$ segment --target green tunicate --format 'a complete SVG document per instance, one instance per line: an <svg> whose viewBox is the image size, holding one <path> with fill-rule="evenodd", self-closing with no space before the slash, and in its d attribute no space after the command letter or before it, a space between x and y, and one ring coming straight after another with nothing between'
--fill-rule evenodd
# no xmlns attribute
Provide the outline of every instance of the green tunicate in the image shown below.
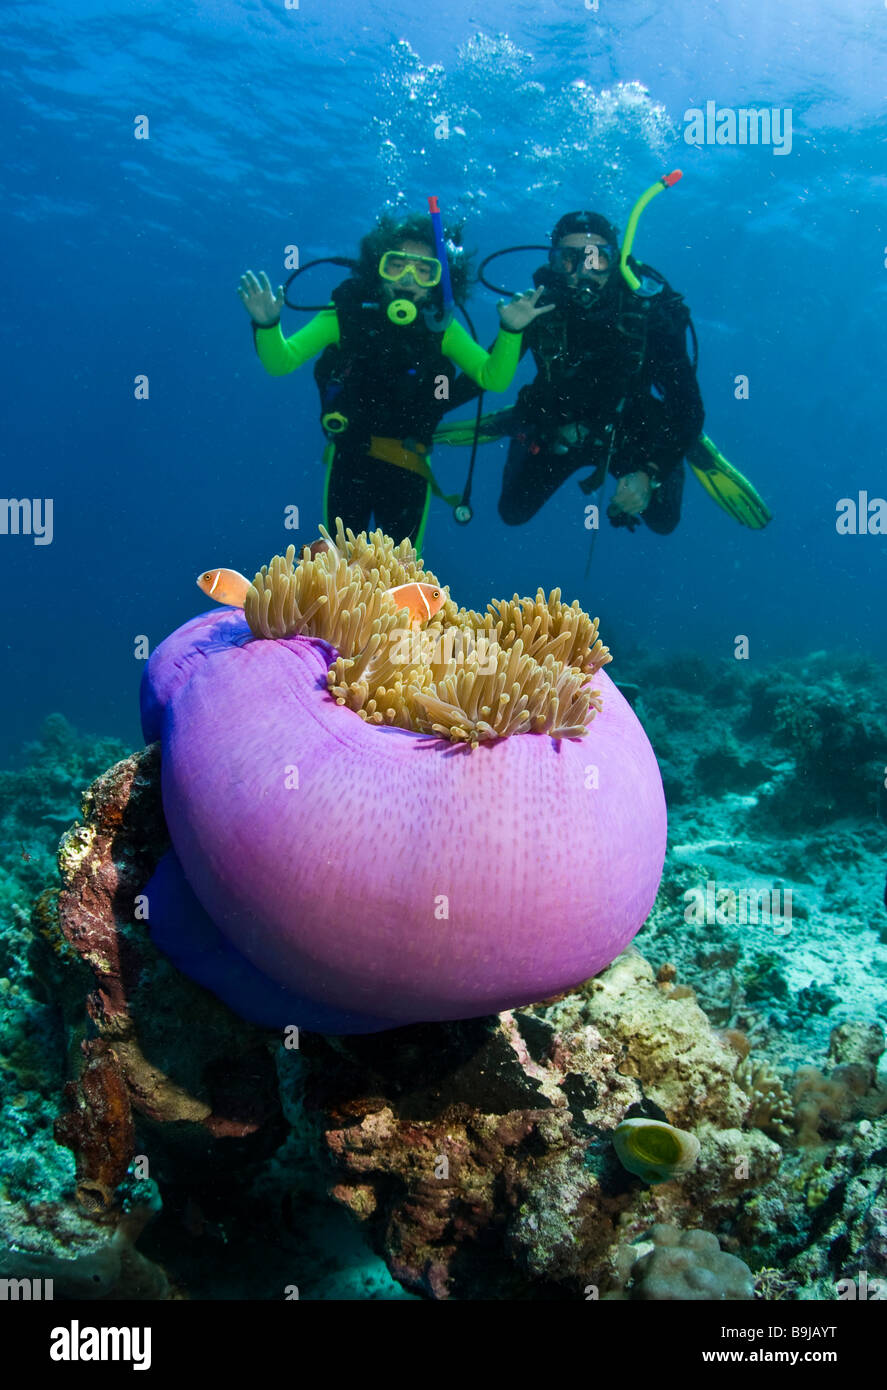
<svg viewBox="0 0 887 1390"><path fill-rule="evenodd" d="M700 1150L699 1142L694 1135L661 1121L644 1119L629 1119L620 1124L614 1132L613 1140L617 1155L625 1168L648 1183L664 1182L689 1172L695 1165Z"/></svg>

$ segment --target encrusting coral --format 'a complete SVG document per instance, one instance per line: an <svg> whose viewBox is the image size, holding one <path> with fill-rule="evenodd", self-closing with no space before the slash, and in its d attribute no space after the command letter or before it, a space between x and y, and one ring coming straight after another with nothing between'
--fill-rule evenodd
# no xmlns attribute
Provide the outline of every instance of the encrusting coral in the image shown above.
<svg viewBox="0 0 887 1390"><path fill-rule="evenodd" d="M721 1250L717 1236L701 1229L683 1231L668 1223L656 1223L646 1235L654 1247L639 1258L631 1269L632 1285L629 1296L635 1299L658 1301L740 1301L753 1299L754 1294L754 1276L746 1264L735 1256Z"/></svg>
<svg viewBox="0 0 887 1390"><path fill-rule="evenodd" d="M408 541L396 545L380 531L355 537L337 518L336 542L321 528L327 546L314 556L306 546L297 565L293 545L257 573L243 606L246 619L255 637L270 639L302 634L327 641L340 653L328 672L327 684L337 703L353 710L366 720L472 744L524 732L547 733L554 737L580 737L601 707L599 692L591 689L591 679L612 657L598 636L598 620L589 618L576 601L567 606L556 588L546 600L540 589L534 599L493 600L484 614L458 608L450 598L421 633L411 628L408 610L399 607L389 591L405 583L439 583L422 565Z"/></svg>

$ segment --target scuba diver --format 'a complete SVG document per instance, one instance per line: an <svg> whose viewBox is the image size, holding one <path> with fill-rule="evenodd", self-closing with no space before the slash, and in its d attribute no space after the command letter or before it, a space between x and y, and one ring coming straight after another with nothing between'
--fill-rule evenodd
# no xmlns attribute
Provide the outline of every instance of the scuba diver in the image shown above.
<svg viewBox="0 0 887 1390"><path fill-rule="evenodd" d="M534 514L570 474L587 465L596 471L582 484L590 493L604 481L603 469L619 481L607 512L613 525L637 526L640 518L661 535L672 531L679 520L684 478L682 458L701 432L704 416L702 400L684 339L691 318L681 298L657 275L657 292L635 306L617 270L619 254L618 230L602 216L592 212L576 212L563 215L552 230L549 265L536 272L534 279L557 311L526 336L522 348L532 350L538 376L520 392L498 511L508 525L522 524Z"/></svg>
<svg viewBox="0 0 887 1390"><path fill-rule="evenodd" d="M548 250L548 264L536 270L532 281L557 312L532 324L523 337L522 353L531 350L538 370L535 379L520 390L515 407L479 419L473 438L482 443L506 435L511 439L498 511L507 525L526 523L571 474L585 467L593 471L578 483L586 494L597 492L611 475L618 483L606 512L612 524L633 530L642 522L659 535L672 532L679 521L684 481L684 457L711 496L737 520L758 530L771 516L757 492L702 433L704 409L696 377L696 337L686 304L660 273L630 255L639 216L651 199L682 177L677 170L648 188L633 208L621 251L618 231L602 214L586 211L565 213L552 230L550 248L521 246L494 253L481 264L479 279L487 288L503 293L482 276L488 262L511 251ZM437 443L465 444L473 431L462 422L438 430ZM478 396L475 385L460 377L450 399L454 408ZM687 330L693 339L693 359L687 354Z"/></svg>
<svg viewBox="0 0 887 1390"><path fill-rule="evenodd" d="M705 416L696 377L684 343L690 317L681 297L645 265L644 275L655 275L656 293L635 304L618 272L619 242L617 228L595 212L570 212L561 217L552 231L548 265L534 272L534 282L557 311L524 334L521 353L531 350L538 370L534 381L521 389L508 428L511 438L499 504L499 514L509 526L526 523L571 474L584 467L595 471L580 484L586 492L596 491L607 475L619 480L607 513L613 525L637 526L641 519L654 531L667 534L678 524L684 478L682 458L700 434ZM460 404L476 395L476 389L459 379L452 403Z"/></svg>
<svg viewBox="0 0 887 1390"><path fill-rule="evenodd" d="M321 423L328 440L323 509L326 528L337 515L356 533L369 529L371 514L377 526L398 540L407 536L420 550L432 493L442 497L428 463L434 430L451 406L449 387L456 366L475 389L503 391L511 384L519 359L523 330L555 306L538 307L542 286L499 306L500 332L488 354L453 317L453 305L464 297L468 280L465 258L452 236L445 241L436 199L429 199L431 218L413 215L398 223L386 214L361 242L358 262L335 259L353 273L333 291L331 299L304 328L285 339L280 327L280 312L286 301L283 285L274 293L264 271L259 279L247 270L237 291L251 318L256 352L270 375L286 375L320 352L314 373L321 394Z"/></svg>

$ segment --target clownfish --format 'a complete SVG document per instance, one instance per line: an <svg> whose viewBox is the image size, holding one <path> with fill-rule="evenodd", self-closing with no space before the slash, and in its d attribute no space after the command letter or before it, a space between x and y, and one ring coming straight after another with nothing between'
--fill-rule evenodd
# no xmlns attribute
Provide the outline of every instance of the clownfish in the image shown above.
<svg viewBox="0 0 887 1390"><path fill-rule="evenodd" d="M243 608L247 592L251 586L251 581L234 569L226 568L216 568L199 575L196 582L202 592L220 604Z"/></svg>
<svg viewBox="0 0 887 1390"><path fill-rule="evenodd" d="M411 620L422 623L431 619L445 604L446 596L442 589L428 583L412 582L391 588L387 591L395 601L399 609L407 608Z"/></svg>
<svg viewBox="0 0 887 1390"><path fill-rule="evenodd" d="M424 623L432 618L446 603L446 595L441 588L428 583L413 582L391 588L387 591L395 601L399 609L407 609L412 622ZM218 603L243 609L247 592L251 586L251 581L237 571L229 568L217 568L201 573L196 582L202 592ZM311 549L312 557L328 544L324 541L313 542Z"/></svg>

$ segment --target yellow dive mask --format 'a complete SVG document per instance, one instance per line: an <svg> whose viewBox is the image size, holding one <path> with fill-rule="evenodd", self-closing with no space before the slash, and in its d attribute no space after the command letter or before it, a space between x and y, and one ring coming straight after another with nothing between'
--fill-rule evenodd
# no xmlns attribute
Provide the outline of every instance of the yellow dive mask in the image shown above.
<svg viewBox="0 0 887 1390"><path fill-rule="evenodd" d="M389 250L382 255L379 265L379 273L382 278L390 282L400 282L410 273L415 283L423 287L434 287L440 283L442 274L440 261L436 258Z"/></svg>

